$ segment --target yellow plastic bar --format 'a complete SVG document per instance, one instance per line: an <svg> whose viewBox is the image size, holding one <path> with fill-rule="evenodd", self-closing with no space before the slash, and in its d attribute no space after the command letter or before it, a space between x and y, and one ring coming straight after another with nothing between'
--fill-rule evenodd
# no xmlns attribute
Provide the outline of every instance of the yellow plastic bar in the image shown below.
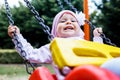
<svg viewBox="0 0 120 80"><path fill-rule="evenodd" d="M68 39L60 38L56 38L51 42L50 49L52 53L52 56L55 63L55 65L56 63L61 70L64 66L68 66L73 67L82 65L87 64L91 64L99 66L100 65L104 63L105 61L110 59L116 57L120 56L120 48L108 45L95 42L83 40L76 40Z"/></svg>

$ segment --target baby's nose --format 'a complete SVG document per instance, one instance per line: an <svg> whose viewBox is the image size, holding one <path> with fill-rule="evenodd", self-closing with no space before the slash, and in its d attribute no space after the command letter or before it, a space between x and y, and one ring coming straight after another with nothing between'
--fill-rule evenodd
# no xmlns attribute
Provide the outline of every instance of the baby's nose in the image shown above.
<svg viewBox="0 0 120 80"><path fill-rule="evenodd" d="M66 24L67 22L67 24L71 24L71 20L67 20Z"/></svg>

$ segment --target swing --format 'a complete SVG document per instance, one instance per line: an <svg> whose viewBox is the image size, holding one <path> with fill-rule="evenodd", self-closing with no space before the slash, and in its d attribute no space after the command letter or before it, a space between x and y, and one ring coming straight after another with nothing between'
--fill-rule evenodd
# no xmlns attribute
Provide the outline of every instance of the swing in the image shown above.
<svg viewBox="0 0 120 80"><path fill-rule="evenodd" d="M82 55L85 58L89 58L84 56L91 56L87 54L84 52L88 52L88 51L92 53L92 57L93 61L94 62L93 56L95 58L96 56L98 57L102 57L102 58L98 60L103 60L99 63L93 63L94 64L100 65L101 64L108 59L115 57L120 56L120 48L115 47L103 44L94 43L89 41L85 41L71 40L67 40L60 38L55 38L51 43L50 49L53 54L53 59L55 63L60 67L58 68L63 68L64 66L68 66L73 68L73 69L65 78L65 80L84 80L89 80L84 77L85 76L89 77L85 74L82 75L84 69L88 74L89 75L90 73L89 79L100 80L105 80L105 77L107 78L106 79L110 80L110 78L114 79L115 80L119 80L119 78L115 75L109 71L101 69L95 66L90 65L80 66L78 66L82 63L80 62L81 63L77 63L76 59L77 59L78 57L79 58L78 62L81 60L79 56L82 56L78 53L82 53ZM21 44L18 39L16 34L14 31L14 37L13 37L16 41L18 45L16 46L20 47L23 59L25 60L26 68L27 72L31 75L29 79L30 80L57 80L56 76L55 75L50 73L50 72L46 67L42 66L35 69L32 63L31 63L25 58L26 54L26 53L22 48ZM52 38L52 36L49 31L49 27L44 24L44 20L43 19L39 17L39 15L35 9L30 3L28 0L24 0L29 8L31 9L31 11L35 16L35 17L39 22L39 24L43 26L43 31L48 34L48 39L51 40ZM14 25L14 22L11 17L12 17L10 11L9 6L7 2L7 0L5 0L5 3L7 15L9 22L10 25ZM92 71L90 71L94 69L95 71L99 71L98 73L102 71L103 75L103 78L99 75ZM95 47L97 46L104 50L103 52L101 52ZM28 66L29 64L32 67L33 71L29 71ZM86 22L93 27L95 27L90 22L86 20L85 22ZM71 60L67 57L69 56L70 56L74 57L72 58L73 62L68 60ZM64 53L66 53L64 49L62 48L67 49L68 53L70 53L70 55ZM69 45L63 46L65 45L62 45L67 43L71 43L69 47ZM103 38L107 39L104 34L101 34ZM109 44L113 45L115 45L111 43L110 40L106 40L109 41ZM102 47L106 48L108 50L105 50ZM62 60L59 60L59 58L62 58ZM81 74L81 76L80 76L76 74ZM91 47L86 47L89 45ZM78 46L75 44L79 44ZM77 55L77 57L75 56L73 55ZM79 45L83 44L82 45L82 46ZM113 51L111 50L114 49ZM107 76L104 75L109 75ZM110 76L111 77L107 77L109 76ZM61 42L62 40L62 44ZM109 50L110 48L110 52ZM95 55L96 53L97 55ZM88 64L87 62L86 64ZM91 62L90 63L91 65Z"/></svg>

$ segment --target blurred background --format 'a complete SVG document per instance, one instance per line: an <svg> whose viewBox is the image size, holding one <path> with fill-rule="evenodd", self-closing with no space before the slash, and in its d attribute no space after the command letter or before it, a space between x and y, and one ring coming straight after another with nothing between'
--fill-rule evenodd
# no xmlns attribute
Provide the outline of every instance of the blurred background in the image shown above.
<svg viewBox="0 0 120 80"><path fill-rule="evenodd" d="M103 28L103 32L111 41L111 42L116 44L118 48L119 47L120 47L120 24L120 0L88 0L88 5L90 21L97 27L101 27ZM14 0L14 2L10 0L7 0L9 4L11 13L12 14L12 18L14 21L14 25L16 25L20 28L21 32L26 39L35 47L39 47L49 42L48 37L48 35L42 30L42 26L40 24L39 26L38 20L36 20L34 16L26 5L27 4L23 1L25 0ZM16 52L14 49L14 44L13 44L11 39L8 35L7 33L7 29L9 25L9 22L7 17L6 12L4 1L5 0L0 0L0 66L1 64L0 69L4 71L0 71L0 75L2 74L6 74L12 72L11 74L13 75L17 75L18 68L20 68L20 71L24 71L21 73L26 73L25 70L25 69L22 65L22 68L17 65L13 65L14 69L16 69L16 71L12 70L12 69L8 70L6 70L6 66L7 66L8 69L12 65L7 65L5 64L23 64L23 60L21 58ZM71 9L68 4L67 5L64 1L66 0L29 0L30 2L35 8L39 13L40 17L45 21L44 24L48 26L51 29L52 22L54 17L61 9L57 1L60 1L64 8L65 9ZM78 11L82 11L83 13L83 0L68 0ZM0 79L1 80L8 80L6 79ZM20 80L20 78L18 79L14 79L16 80ZM93 35L90 32L91 36ZM24 75L28 76L27 74ZM13 80L12 78L11 80ZM23 80L22 78L21 80ZM84 30L84 27L83 28ZM5 76L6 78L6 75Z"/></svg>

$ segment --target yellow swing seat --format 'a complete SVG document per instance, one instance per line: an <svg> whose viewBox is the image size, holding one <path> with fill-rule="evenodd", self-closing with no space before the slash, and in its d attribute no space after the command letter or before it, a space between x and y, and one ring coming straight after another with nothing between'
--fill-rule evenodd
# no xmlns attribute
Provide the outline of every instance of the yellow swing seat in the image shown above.
<svg viewBox="0 0 120 80"><path fill-rule="evenodd" d="M120 48L108 45L95 42L83 40L76 40L70 39L60 38L56 38L51 42L50 49L52 53L52 56L55 63L55 65L56 63L61 70L64 66L68 66L72 67L88 64L96 65L99 66L105 62L105 61L110 59L116 57L120 56Z"/></svg>

